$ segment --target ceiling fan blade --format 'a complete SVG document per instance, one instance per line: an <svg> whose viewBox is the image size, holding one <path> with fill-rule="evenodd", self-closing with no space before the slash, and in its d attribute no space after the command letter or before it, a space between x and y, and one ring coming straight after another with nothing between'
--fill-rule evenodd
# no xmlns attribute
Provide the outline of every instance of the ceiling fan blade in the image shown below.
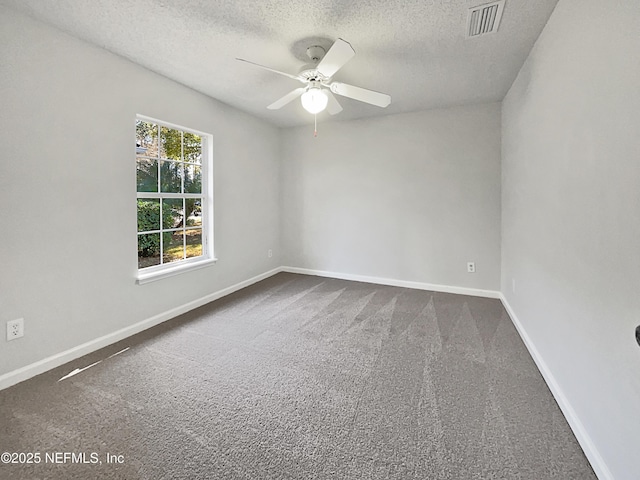
<svg viewBox="0 0 640 480"><path fill-rule="evenodd" d="M259 64L244 59L238 58L235 59L261 68L281 75L297 80L298 80L304 83L305 81L298 76L279 71Z"/></svg>
<svg viewBox="0 0 640 480"><path fill-rule="evenodd" d="M335 97L331 92L332 91L325 90L326 93L328 98L327 110L330 115L334 115L341 112L343 109L336 98Z"/></svg>
<svg viewBox="0 0 640 480"><path fill-rule="evenodd" d="M342 39L338 38L317 66L317 70L328 79L331 77L355 55L355 51L349 43Z"/></svg>
<svg viewBox="0 0 640 480"><path fill-rule="evenodd" d="M307 88L301 87L290 92L284 96L267 107L269 109L273 110L282 108L285 105L302 95Z"/></svg>
<svg viewBox="0 0 640 480"><path fill-rule="evenodd" d="M391 102L391 97L390 95L358 87L338 82L333 82L330 86L331 92L343 96L364 102L384 108L388 106Z"/></svg>

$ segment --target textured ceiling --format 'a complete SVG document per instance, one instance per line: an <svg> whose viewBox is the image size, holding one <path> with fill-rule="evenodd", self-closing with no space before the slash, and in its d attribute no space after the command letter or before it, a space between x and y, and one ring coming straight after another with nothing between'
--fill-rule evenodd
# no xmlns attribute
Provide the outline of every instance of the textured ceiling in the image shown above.
<svg viewBox="0 0 640 480"><path fill-rule="evenodd" d="M294 126L314 121L297 100L277 111L267 110L266 106L301 84L294 80L236 61L239 57L295 75L308 60L305 56L306 47L317 43L328 48L337 37L350 41L357 55L335 75L334 80L388 93L392 96L392 103L386 110L338 96L344 110L333 118L344 120L473 103L498 101L503 98L554 8L557 0L507 0L499 32L471 40L465 37L467 8L489 2L485 0L318 0L307 2L276 0L90 0L0 0L3 4L50 24L72 35L102 47L194 89L280 126ZM320 122L330 120L324 111L319 117Z"/></svg>

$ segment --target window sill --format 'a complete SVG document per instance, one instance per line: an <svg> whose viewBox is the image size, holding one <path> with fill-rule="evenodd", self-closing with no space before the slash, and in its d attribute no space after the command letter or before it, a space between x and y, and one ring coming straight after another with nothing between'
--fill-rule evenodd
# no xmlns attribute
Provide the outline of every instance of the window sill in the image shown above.
<svg viewBox="0 0 640 480"><path fill-rule="evenodd" d="M152 282L191 271L206 267L217 262L217 258L210 258L191 263L181 264L174 267L166 268L150 272L139 272L136 279L136 283L140 285Z"/></svg>

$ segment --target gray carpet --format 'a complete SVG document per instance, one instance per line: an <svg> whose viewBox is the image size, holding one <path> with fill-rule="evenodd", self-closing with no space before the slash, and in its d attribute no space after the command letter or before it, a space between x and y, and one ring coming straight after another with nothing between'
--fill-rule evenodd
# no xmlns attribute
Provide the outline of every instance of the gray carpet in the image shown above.
<svg viewBox="0 0 640 480"><path fill-rule="evenodd" d="M280 274L145 332L0 392L0 452L41 452L41 464L0 465L0 479L88 479L92 478L159 479L590 479L596 478L558 407L499 301L292 274ZM86 463L98 459L102 464L78 463L55 452L86 453ZM58 383L63 375L101 360L99 364ZM123 463L106 463L106 454L122 455ZM129 346L126 352L107 358Z"/></svg>

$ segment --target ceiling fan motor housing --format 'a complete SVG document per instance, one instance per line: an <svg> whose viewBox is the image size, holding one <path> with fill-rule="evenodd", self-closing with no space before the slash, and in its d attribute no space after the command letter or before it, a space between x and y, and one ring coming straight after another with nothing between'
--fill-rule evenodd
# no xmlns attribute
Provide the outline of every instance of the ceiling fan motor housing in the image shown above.
<svg viewBox="0 0 640 480"><path fill-rule="evenodd" d="M315 45L307 48L306 52L308 57L315 63L318 63L324 56L326 52L324 48L321 46Z"/></svg>

